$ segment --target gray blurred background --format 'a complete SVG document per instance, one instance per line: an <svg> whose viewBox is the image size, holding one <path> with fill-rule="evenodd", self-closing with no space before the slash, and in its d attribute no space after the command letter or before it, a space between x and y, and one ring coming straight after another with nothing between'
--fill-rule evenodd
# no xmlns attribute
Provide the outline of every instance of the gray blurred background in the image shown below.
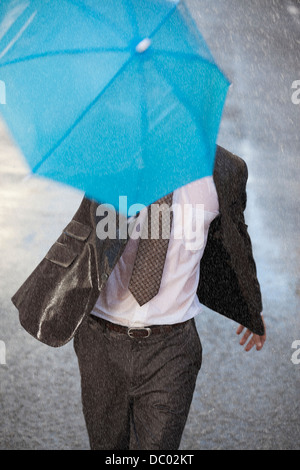
<svg viewBox="0 0 300 470"><path fill-rule="evenodd" d="M217 61L232 83L227 100L218 143L245 159L249 168L247 217L263 298L268 337L263 351L246 353L239 344L235 323L207 309L196 320L203 347L203 362L181 448L189 450L269 449L290 450L300 448L300 364L292 363L293 342L300 339L299 295L299 252L300 104L292 103L293 83L300 78L300 2L289 0L187 0L188 6ZM76 210L82 198L82 193L41 179L25 179L28 169L21 155L9 138L5 126L0 124L0 287L0 402L0 449L40 450L45 449L88 449L89 445L81 408L79 371L71 343L59 349L49 348L29 336L19 325L17 312L9 299L43 257Z"/></svg>

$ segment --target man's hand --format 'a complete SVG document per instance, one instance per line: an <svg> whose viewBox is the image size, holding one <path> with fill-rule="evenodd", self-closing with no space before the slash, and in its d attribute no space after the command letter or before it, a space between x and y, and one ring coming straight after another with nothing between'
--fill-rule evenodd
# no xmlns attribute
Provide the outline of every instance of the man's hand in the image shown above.
<svg viewBox="0 0 300 470"><path fill-rule="evenodd" d="M249 329L246 329L245 333L243 335L240 341L240 345L245 345L250 336L250 339L245 347L245 351L249 351L255 346L258 351L262 349L264 344L266 340L266 329L263 317L262 315L262 319L265 329L265 334L262 336L257 335L252 333ZM242 333L244 329L244 328L241 324L236 331L238 335Z"/></svg>

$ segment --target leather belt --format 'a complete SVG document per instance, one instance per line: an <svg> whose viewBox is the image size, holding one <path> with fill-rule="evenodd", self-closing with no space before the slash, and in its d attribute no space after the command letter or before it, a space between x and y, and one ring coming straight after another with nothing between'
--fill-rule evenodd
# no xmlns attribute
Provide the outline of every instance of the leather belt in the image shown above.
<svg viewBox="0 0 300 470"><path fill-rule="evenodd" d="M121 334L125 334L132 338L146 338L152 335L161 334L165 334L173 331L174 329L183 328L189 320L185 322L169 325L155 325L147 327L128 327L117 324L112 323L108 321L94 315L90 315L94 320L100 323L110 330L117 332Z"/></svg>

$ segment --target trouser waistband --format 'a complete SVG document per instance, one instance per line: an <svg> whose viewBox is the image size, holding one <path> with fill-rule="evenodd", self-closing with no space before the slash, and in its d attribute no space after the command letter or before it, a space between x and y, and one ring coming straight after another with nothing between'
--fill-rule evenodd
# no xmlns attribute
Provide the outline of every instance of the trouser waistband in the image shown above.
<svg viewBox="0 0 300 470"><path fill-rule="evenodd" d="M168 325L153 325L145 327L128 327L113 323L101 318L94 315L90 315L94 320L100 323L110 330L117 332L121 334L125 334L132 338L146 338L151 335L162 334L166 334L173 331L175 329L182 328L186 325L189 320L181 323L172 324Z"/></svg>

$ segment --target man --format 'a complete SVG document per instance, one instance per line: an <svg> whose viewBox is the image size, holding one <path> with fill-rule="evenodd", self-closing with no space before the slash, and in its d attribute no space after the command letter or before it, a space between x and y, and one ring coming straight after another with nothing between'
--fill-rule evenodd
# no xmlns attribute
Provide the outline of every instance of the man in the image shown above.
<svg viewBox="0 0 300 470"><path fill-rule="evenodd" d="M156 240L153 247L150 237L145 243L132 237L127 240L102 238L96 236L99 221L96 203L85 198L70 224L34 272L12 298L19 311L22 325L39 340L54 346L60 346L74 337L74 346L78 358L81 376L83 410L92 449L115 450L129 449L158 450L178 449L188 414L198 373L201 366L202 349L193 318L202 311L200 303L240 323L237 333L247 329L240 342L248 351L256 345L257 351L262 348L266 338L262 312L261 296L251 244L243 214L246 204L247 167L244 161L218 146L213 178L204 178L178 189L167 197L167 207L177 204L177 208L192 207L191 226L185 227L183 238L176 237L182 211L174 212L169 225L170 236L166 244ZM204 237L199 237L199 229L194 232L192 226L197 225L199 214L195 209L199 203L203 209L201 230ZM141 212L134 226L135 230L145 226Z"/></svg>

